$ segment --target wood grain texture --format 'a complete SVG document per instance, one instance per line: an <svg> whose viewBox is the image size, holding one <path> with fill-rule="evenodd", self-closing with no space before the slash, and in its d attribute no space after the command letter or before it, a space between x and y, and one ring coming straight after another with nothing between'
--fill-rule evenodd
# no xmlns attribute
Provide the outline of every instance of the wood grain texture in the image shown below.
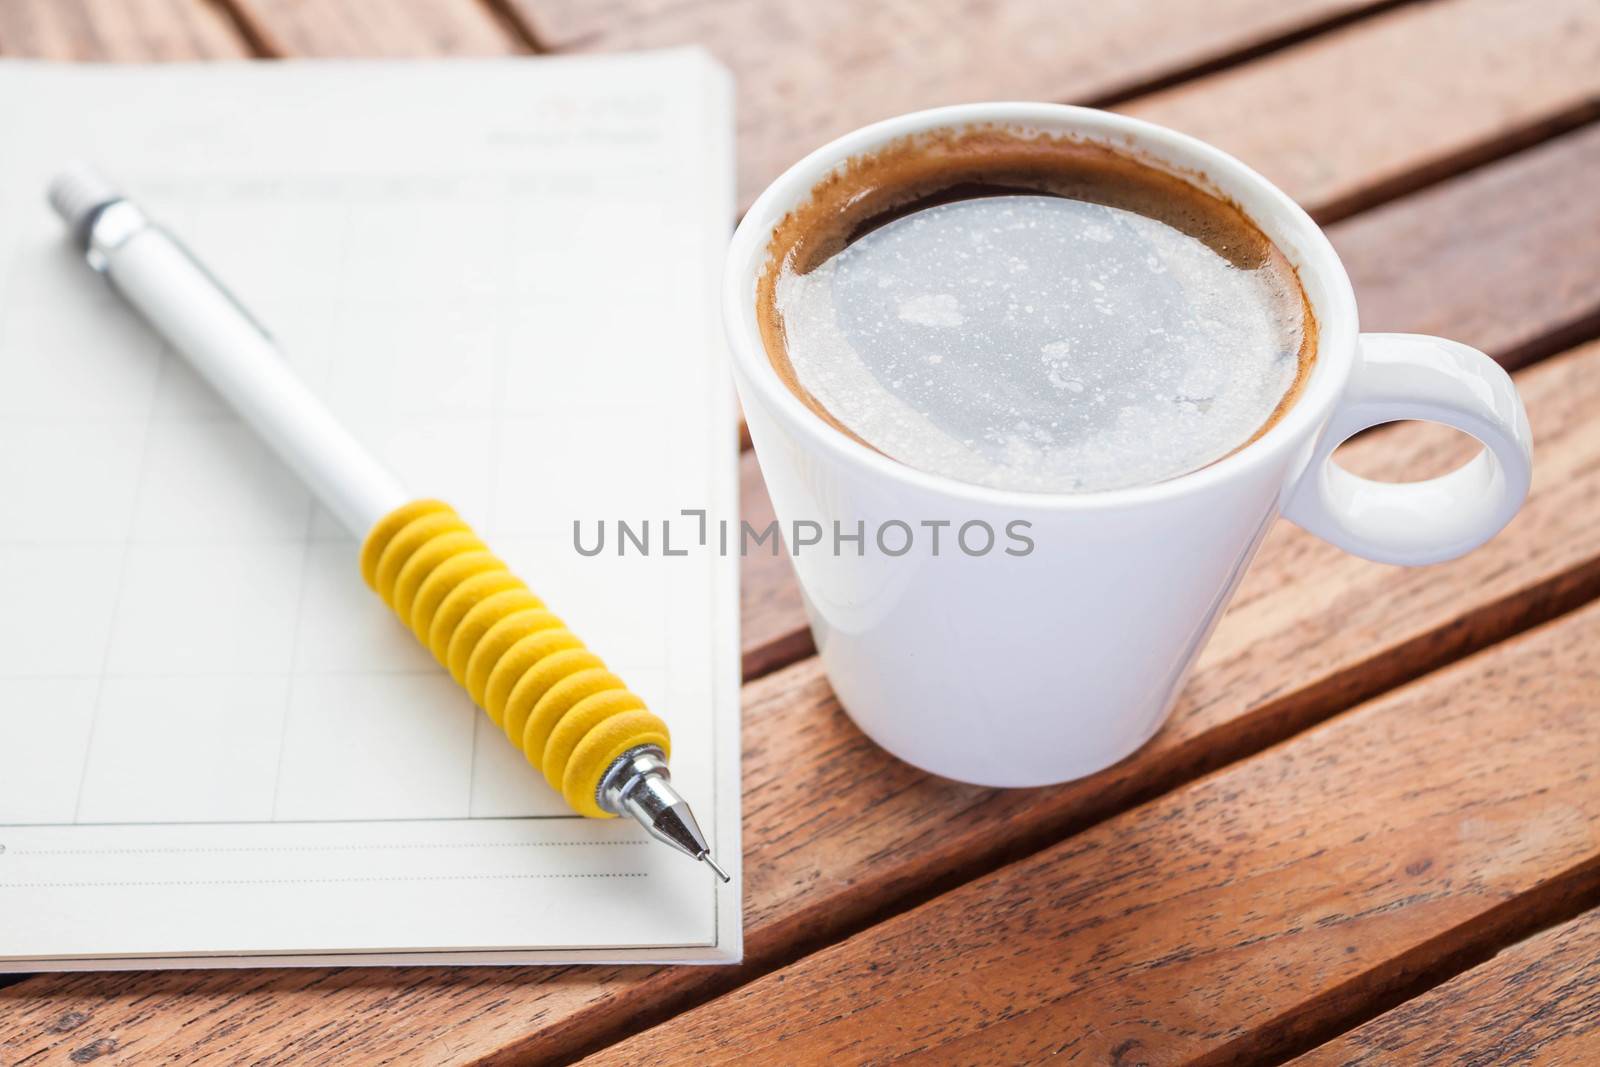
<svg viewBox="0 0 1600 1067"><path fill-rule="evenodd" d="M1600 124L1594 124L1512 157L1331 226L1328 231L1352 278L1364 330L1436 333L1449 336L1494 353L1503 366L1518 367L1549 352L1549 339L1577 330L1593 337L1600 329L1600 198L1593 194L1594 175L1600 174Z"/></svg>
<svg viewBox="0 0 1600 1067"><path fill-rule="evenodd" d="M1451 0L1396 10L1206 79L1134 101L1118 110L1193 134L1242 158L1326 221L1342 216L1533 139L1600 114L1600 9L1588 0L1555 0L1531 6L1512 0Z"/></svg>
<svg viewBox="0 0 1600 1067"><path fill-rule="evenodd" d="M1043 0L996 3L979 0L906 0L868 5L837 0L512 0L543 41L556 50L618 50L686 44L704 45L734 72L738 91L740 191L742 205L801 153L855 127L910 110L977 99L1095 100L1259 47L1265 42L1374 6L1369 0L1220 0L1202 7L1177 0L1124 4L1078 4L1068 8Z"/></svg>
<svg viewBox="0 0 1600 1067"><path fill-rule="evenodd" d="M0 0L0 55L59 60L106 60L129 61L244 57L251 53L247 41L218 6L198 0Z"/></svg>
<svg viewBox="0 0 1600 1067"><path fill-rule="evenodd" d="M1346 265L1356 292L1364 329L1436 333L1478 346L1512 368L1600 331L1600 198L1592 194L1593 175L1600 171L1600 125L1594 125L1329 227L1328 233ZM764 557L745 560L742 641L748 676L798 660L813 650L791 565ZM747 453L742 502L748 518L771 516L771 503Z"/></svg>
<svg viewBox="0 0 1600 1067"><path fill-rule="evenodd" d="M1396 1063L1531 1064L1600 1064L1600 910L1591 912L1519 943L1485 963L1293 1061L1299 1067L1377 1067Z"/></svg>
<svg viewBox="0 0 1600 1067"><path fill-rule="evenodd" d="M1490 546L1451 564L1408 572L1351 558L1285 524L1272 533L1205 653L1171 723L1134 757L1097 776L1054 789L992 792L932 778L892 759L857 732L835 703L815 659L790 667L745 687L744 776L747 953L754 967L772 964L869 922L891 903L955 885L973 872L1028 853L1222 763L1261 749L1358 700L1600 592L1600 525L1593 521L1600 481L1600 343L1520 372L1537 440L1534 490L1524 512ZM40 976L0 992L0 1044L21 1055L108 1040L138 1056L190 1055L220 1034L249 1033L248 1053L271 1062L290 1046L305 1063L392 1057L461 1062L486 1057L511 1062L548 1059L642 1025L741 980L740 968L400 969L399 970ZM1357 467L1390 475L1462 457L1462 443L1406 425L1372 432L1349 446ZM53 1029L67 1016L82 1021L68 1034Z"/></svg>
<svg viewBox="0 0 1600 1067"><path fill-rule="evenodd" d="M915 909L594 1057L596 1063L781 1061L841 1064L888 1061L1029 1063L1062 1056L1089 1062L1185 1063L1262 1060L1321 1026L1356 1013L1414 974L1486 943L1600 888L1600 754L1593 713L1600 682L1599 604L1358 708L1307 734Z"/></svg>
<svg viewBox="0 0 1600 1067"><path fill-rule="evenodd" d="M228 0L273 55L307 57L355 57L488 56L509 54L527 50L508 25L494 16L490 8L477 0Z"/></svg>
<svg viewBox="0 0 1600 1067"><path fill-rule="evenodd" d="M1038 2L997 5L961 0L873 5L786 0L512 0L553 49L606 50L702 42L735 72L739 87L740 197L744 205L787 165L813 146L866 122L922 107L984 99L1034 99L1098 103L1175 69L1191 68L1317 22L1369 7L1350 3L1099 4L1070 7ZM1331 216L1436 175L1595 108L1599 14L1587 0L1554 0L1534 6L1510 0L1451 0L1384 12L1241 66L1118 108L1187 131L1234 151L1304 201L1323 204Z"/></svg>

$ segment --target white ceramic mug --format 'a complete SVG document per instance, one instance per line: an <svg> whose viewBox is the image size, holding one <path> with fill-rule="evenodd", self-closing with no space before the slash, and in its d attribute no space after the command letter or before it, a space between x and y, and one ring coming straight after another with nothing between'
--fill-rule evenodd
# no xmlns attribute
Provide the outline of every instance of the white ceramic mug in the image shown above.
<svg viewBox="0 0 1600 1067"><path fill-rule="evenodd" d="M1526 495L1531 476L1531 433L1522 404L1508 375L1482 352L1431 336L1358 333L1356 306L1346 273L1324 233L1289 197L1237 160L1188 136L1115 114L1053 104L979 104L914 113L866 127L811 153L776 180L748 211L733 240L725 274L724 309L739 392L769 492L784 530L815 522L826 533L819 544L791 548L819 653L841 703L864 732L899 758L942 776L993 786L1037 786L1088 775L1128 756L1156 732L1269 526L1280 513L1336 545L1379 562L1413 565L1452 559L1485 542L1511 519ZM1085 494L1033 494L981 487L913 469L849 439L810 412L772 369L757 328L755 293L773 227L844 161L923 131L992 124L1101 142L1233 200L1295 264L1319 326L1316 362L1300 397L1268 432L1241 450L1203 469L1157 484ZM1408 418L1443 423L1472 435L1486 446L1474 460L1450 474L1420 482L1382 484L1350 474L1329 458L1341 441L1371 425ZM1021 519L1034 546L1026 555L968 554L952 537L965 523L980 522L999 532ZM937 556L926 536L903 556L879 551L874 534L897 522L945 534ZM867 530L866 545L831 543L835 521L844 533ZM889 550L905 539L893 526Z"/></svg>

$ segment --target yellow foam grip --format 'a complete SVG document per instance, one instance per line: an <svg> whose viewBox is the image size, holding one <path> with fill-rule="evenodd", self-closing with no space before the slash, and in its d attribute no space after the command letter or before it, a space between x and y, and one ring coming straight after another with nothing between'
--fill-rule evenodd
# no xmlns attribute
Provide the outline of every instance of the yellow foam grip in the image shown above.
<svg viewBox="0 0 1600 1067"><path fill-rule="evenodd" d="M504 565L446 503L421 499L402 506L380 520L368 534L359 556L364 579L398 615L577 812L590 817L609 817L597 804L598 781L621 754L640 745L656 745L670 755L667 727Z"/></svg>

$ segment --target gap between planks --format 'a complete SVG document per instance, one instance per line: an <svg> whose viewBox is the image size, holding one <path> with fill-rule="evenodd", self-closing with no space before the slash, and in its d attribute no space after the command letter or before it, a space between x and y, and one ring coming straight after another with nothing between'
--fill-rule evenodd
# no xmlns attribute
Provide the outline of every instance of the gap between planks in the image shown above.
<svg viewBox="0 0 1600 1067"><path fill-rule="evenodd" d="M552 50L539 38L537 33L518 6L508 0L477 0L503 28L507 35L517 42L519 50L531 55L549 54Z"/></svg>
<svg viewBox="0 0 1600 1067"><path fill-rule="evenodd" d="M1400 1062L1435 1063L1447 1060L1476 1064L1537 1062L1579 1064L1600 1063L1600 910L1592 910L1503 951L1485 963L1373 1019L1295 1060L1296 1067L1371 1067Z"/></svg>
<svg viewBox="0 0 1600 1067"><path fill-rule="evenodd" d="M1454 931L1461 943L1454 949L1429 958L1424 952L1416 954L1415 962L1397 961L1399 973L1389 986L1309 1025L1293 1026L1286 1021L1262 1029L1248 1040L1219 1050L1213 1055L1195 1061L1193 1067L1216 1067L1250 1058L1265 1063L1287 1063L1352 1034L1377 1019L1419 1001L1425 1006L1443 988L1527 944L1541 944L1545 937L1600 908L1600 859L1595 860L1503 903L1470 927ZM1589 1024L1600 1027L1600 1019Z"/></svg>
<svg viewBox="0 0 1600 1067"><path fill-rule="evenodd" d="M251 58L260 59L284 58L284 54L276 44L235 0L198 0L204 5L216 11L220 17L238 37L242 48Z"/></svg>

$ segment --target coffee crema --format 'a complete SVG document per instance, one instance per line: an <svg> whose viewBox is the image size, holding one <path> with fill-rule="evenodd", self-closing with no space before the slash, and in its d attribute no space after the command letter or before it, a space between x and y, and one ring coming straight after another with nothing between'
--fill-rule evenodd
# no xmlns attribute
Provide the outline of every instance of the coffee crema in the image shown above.
<svg viewBox="0 0 1600 1067"><path fill-rule="evenodd" d="M840 167L775 228L757 287L757 319L769 360L791 390L817 415L845 434L909 466L979 485L1034 492L1091 492L1159 482L1204 467L1257 439L1291 406L1315 359L1316 324L1292 264L1238 207L1178 177L1108 148L1067 138L983 127L911 137Z"/></svg>

